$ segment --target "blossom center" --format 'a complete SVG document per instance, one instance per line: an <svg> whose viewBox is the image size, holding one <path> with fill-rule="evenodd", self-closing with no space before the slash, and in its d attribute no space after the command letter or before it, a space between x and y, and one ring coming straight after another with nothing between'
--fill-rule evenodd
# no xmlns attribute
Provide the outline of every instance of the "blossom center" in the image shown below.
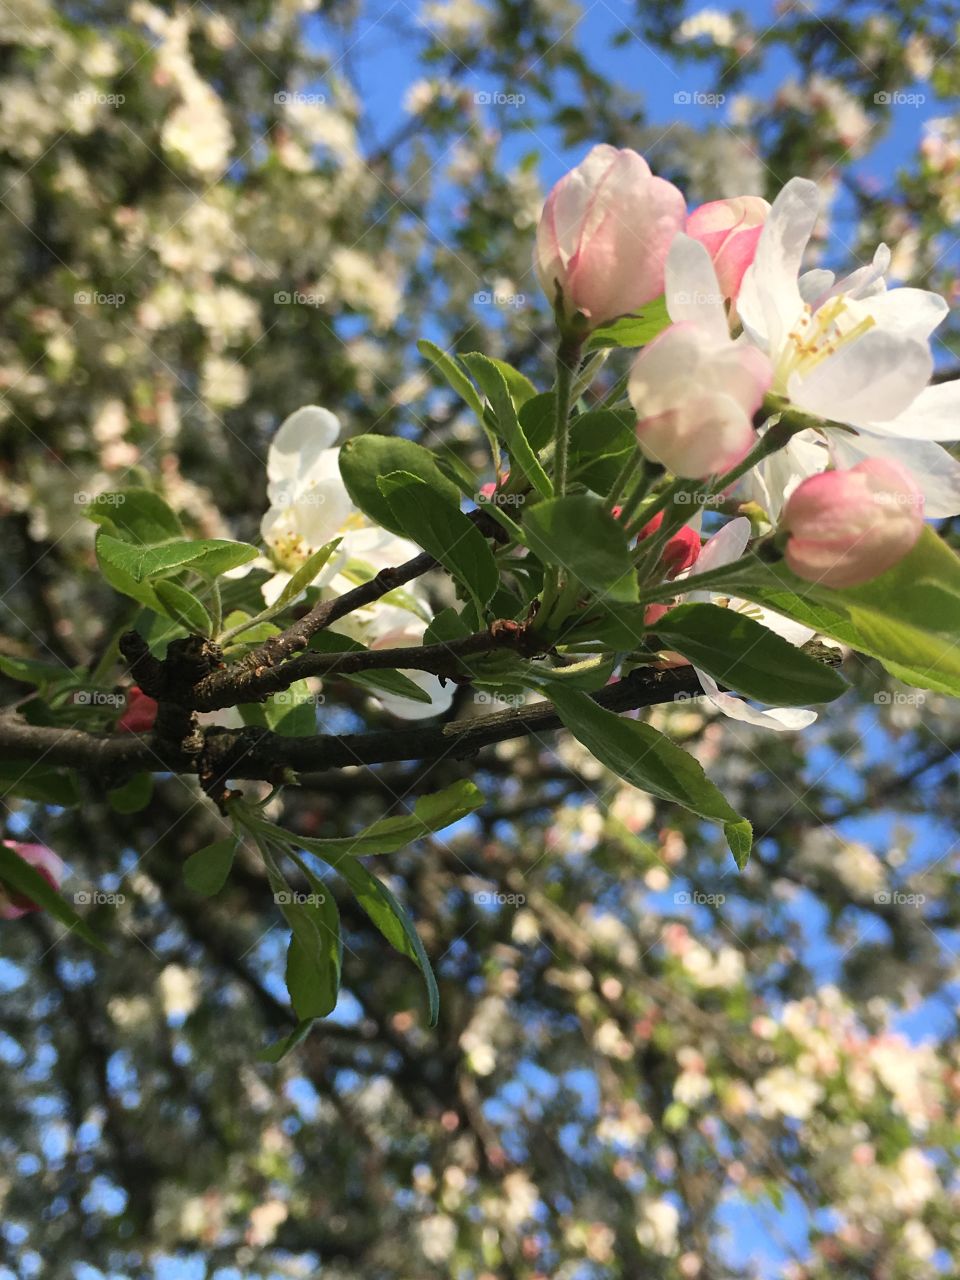
<svg viewBox="0 0 960 1280"><path fill-rule="evenodd" d="M804 304L803 312L788 334L775 367L772 389L778 394L787 395L789 379L795 374L807 375L818 365L845 345L859 338L874 326L876 320L870 315L858 318L845 295L839 295L829 299L814 312L809 304Z"/></svg>

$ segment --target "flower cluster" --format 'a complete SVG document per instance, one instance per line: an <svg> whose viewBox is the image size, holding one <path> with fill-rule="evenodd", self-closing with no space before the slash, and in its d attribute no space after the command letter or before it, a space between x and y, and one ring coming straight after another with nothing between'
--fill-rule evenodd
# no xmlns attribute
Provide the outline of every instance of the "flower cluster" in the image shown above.
<svg viewBox="0 0 960 1280"><path fill-rule="evenodd" d="M917 289L888 289L884 279L891 253L882 245L871 262L839 280L824 268L801 273L803 255L820 212L816 184L795 177L772 204L752 195L713 202L686 214L683 196L634 153L598 145L548 196L538 233L536 267L562 328L583 333L647 306L663 292L670 324L636 356L628 381L640 448L648 458L679 477L703 480L730 472L750 456L778 411L807 415L810 425L738 478L740 495L756 500L787 537L787 563L802 578L833 587L849 587L873 579L907 554L919 537L924 517L960 513L960 468L939 442L960 439L960 388L957 383L930 384L933 367L929 336L949 310L940 295Z"/></svg>

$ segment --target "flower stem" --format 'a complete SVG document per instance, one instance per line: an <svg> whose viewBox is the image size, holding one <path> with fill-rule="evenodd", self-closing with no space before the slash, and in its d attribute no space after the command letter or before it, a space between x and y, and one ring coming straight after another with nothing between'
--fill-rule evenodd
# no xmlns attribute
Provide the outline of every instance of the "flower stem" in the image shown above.
<svg viewBox="0 0 960 1280"><path fill-rule="evenodd" d="M582 349L582 338L565 335L561 340L557 352L557 366L555 388L556 405L554 471L554 487L556 496L561 497L565 494L568 474L569 424L572 385L576 372L579 367Z"/></svg>

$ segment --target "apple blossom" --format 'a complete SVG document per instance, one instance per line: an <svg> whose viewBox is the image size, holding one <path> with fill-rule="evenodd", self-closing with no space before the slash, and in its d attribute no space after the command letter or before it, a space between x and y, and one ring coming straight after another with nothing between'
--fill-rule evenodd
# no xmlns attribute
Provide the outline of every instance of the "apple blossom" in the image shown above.
<svg viewBox="0 0 960 1280"><path fill-rule="evenodd" d="M876 458L859 463L848 471L830 471L805 479L796 489L785 506L781 528L790 534L785 551L786 564L800 577L835 588L854 587L875 578L900 561L913 548L923 528L923 496L907 472L894 461Z"/></svg>
<svg viewBox="0 0 960 1280"><path fill-rule="evenodd" d="M58 856L49 848L40 844L18 842L6 840L2 843L14 852L25 862L36 869L43 878L55 889L59 889L64 875L64 865ZM6 887L0 886L0 919L12 920L41 909L36 903Z"/></svg>
<svg viewBox="0 0 960 1280"><path fill-rule="evenodd" d="M771 207L765 199L755 196L743 196L710 202L699 207L689 215L685 230L687 235L703 244L712 260L721 290L726 298L736 300L744 273L753 259L764 222Z"/></svg>
<svg viewBox="0 0 960 1280"><path fill-rule="evenodd" d="M630 374L627 393L638 416L637 439L644 453L676 475L696 479L723 472L742 460L757 439L752 420L770 383L772 371L766 356L750 344L731 339L717 276L704 245L680 233L671 248L666 266L666 301L673 324L639 352Z"/></svg>
<svg viewBox="0 0 960 1280"><path fill-rule="evenodd" d="M933 367L929 337L949 311L946 303L938 294L914 288L887 289L884 277L891 255L882 244L871 262L837 282L831 272L819 269L800 275L801 260L819 215L819 194L815 183L795 177L780 192L762 229L753 261L744 275L738 300L738 312L748 339L768 355L773 365L772 391L800 409L827 420L847 424L866 434L926 441L948 441L960 438L960 382L928 386Z"/></svg>
<svg viewBox="0 0 960 1280"><path fill-rule="evenodd" d="M667 252L685 217L685 199L674 185L652 174L646 161L635 151L600 144L554 186L546 200L537 231L535 267L546 296L554 303L558 287L562 292L563 319L568 322L578 312L587 318L591 328L639 309L662 293Z"/></svg>

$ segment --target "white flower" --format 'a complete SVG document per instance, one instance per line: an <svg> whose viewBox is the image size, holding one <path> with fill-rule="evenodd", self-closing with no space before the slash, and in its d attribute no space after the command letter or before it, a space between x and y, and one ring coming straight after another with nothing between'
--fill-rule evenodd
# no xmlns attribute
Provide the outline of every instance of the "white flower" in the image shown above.
<svg viewBox="0 0 960 1280"><path fill-rule="evenodd" d="M278 569L262 588L266 604L274 603L300 567L319 549L339 537L340 543L312 584L337 597L384 569L415 557L420 549L412 542L366 522L348 494L339 470L339 421L329 410L309 404L294 412L283 422L269 448L267 470L269 508L261 521L261 532L270 554L270 566ZM418 583L413 583L341 619L334 629L374 649L419 645L433 612ZM425 671L407 670L402 673L431 697L428 703L380 691L376 698L389 712L406 719L432 717L449 709L455 686Z"/></svg>
<svg viewBox="0 0 960 1280"><path fill-rule="evenodd" d="M778 1114L801 1121L807 1120L823 1096L823 1088L818 1082L802 1076L792 1067L780 1066L769 1072L757 1082L755 1090L760 1106L761 1115L770 1118Z"/></svg>
<svg viewBox="0 0 960 1280"><path fill-rule="evenodd" d="M677 1247L677 1234L679 1223L679 1213L675 1206L665 1199L646 1201L641 1208L641 1219L636 1228L636 1236L641 1245L663 1256L668 1256L674 1253Z"/></svg>
<svg viewBox="0 0 960 1280"><path fill-rule="evenodd" d="M784 187L771 209L740 290L738 310L747 338L770 357L774 371L771 390L805 412L855 428L855 434L827 430L825 448L812 431L796 438L786 458L773 458L761 467L754 494L777 509L785 489L832 462L844 468L878 455L901 463L913 474L925 497L927 515L937 517L960 512L960 467L936 442L960 439L960 382L928 385L933 369L929 337L948 312L947 304L937 293L911 288L887 289L885 278L891 256L885 244L878 247L873 262L838 281L831 272L819 268L800 276L801 261L819 214L820 200L816 184L796 177Z"/></svg>

